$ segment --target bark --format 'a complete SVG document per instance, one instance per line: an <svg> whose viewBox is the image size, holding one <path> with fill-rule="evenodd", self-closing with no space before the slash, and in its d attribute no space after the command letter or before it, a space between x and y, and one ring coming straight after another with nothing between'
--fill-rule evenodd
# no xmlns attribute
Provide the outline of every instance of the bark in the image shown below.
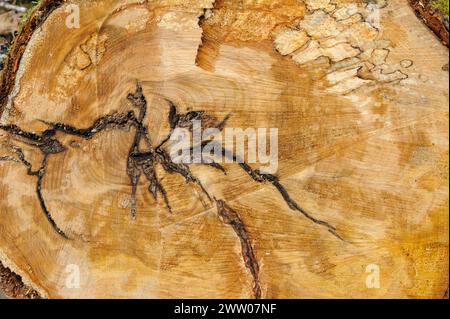
<svg viewBox="0 0 450 319"><path fill-rule="evenodd" d="M94 1L64 1L44 0L33 13L14 43L1 81L0 98L0 260L44 297L233 298L377 298L442 298L448 287L448 73L443 67L448 61L448 51L416 17L408 1L283 0L243 1L216 0ZM192 132L196 119L204 129L255 128L278 128L278 171L270 175L236 151L218 143L222 158L209 163L179 164L170 155L174 134L179 127ZM73 4L80 6L80 28L70 28L73 15ZM380 271L380 288L370 287L374 267ZM203 142L186 151L206 146Z"/></svg>
<svg viewBox="0 0 450 319"><path fill-rule="evenodd" d="M0 263L0 299L8 298L25 299L39 299L38 293L31 288L23 284L22 280L19 276L15 274L9 269L5 267Z"/></svg>
<svg viewBox="0 0 450 319"><path fill-rule="evenodd" d="M413 8L417 16L422 19L427 26L436 34L447 47L449 46L449 24L448 17L445 17L445 15L437 9L427 0L410 0L411 5Z"/></svg>

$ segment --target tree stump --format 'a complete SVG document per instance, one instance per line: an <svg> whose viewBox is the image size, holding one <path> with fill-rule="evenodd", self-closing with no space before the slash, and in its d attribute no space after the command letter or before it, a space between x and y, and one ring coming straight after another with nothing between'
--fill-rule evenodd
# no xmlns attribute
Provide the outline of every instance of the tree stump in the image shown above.
<svg viewBox="0 0 450 319"><path fill-rule="evenodd" d="M185 298L443 298L448 286L448 108L449 94L448 49L417 19L407 1L285 0L162 0L146 1L112 0L82 1L43 0L31 16L13 46L3 75L0 96L0 260L44 297ZM278 128L278 169L275 174L263 172L254 163L177 163L170 157L171 136L178 127L192 129L191 120L200 120L206 128ZM223 148L224 158L238 160L235 151Z"/></svg>

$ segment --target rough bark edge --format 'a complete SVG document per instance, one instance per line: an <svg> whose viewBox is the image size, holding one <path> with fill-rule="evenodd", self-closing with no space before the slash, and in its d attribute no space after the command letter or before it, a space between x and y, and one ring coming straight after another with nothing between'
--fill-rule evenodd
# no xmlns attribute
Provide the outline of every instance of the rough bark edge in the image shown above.
<svg viewBox="0 0 450 319"><path fill-rule="evenodd" d="M1 117L8 102L8 98L15 85L16 77L21 61L27 46L35 31L44 23L51 13L62 5L67 0L42 0L23 27L19 35L15 38L7 59L5 68L0 75L0 117ZM417 17L423 21L436 35L442 42L445 46L449 47L449 37L448 20L442 12L432 6L429 0L407 0ZM42 289L36 286L28 276L17 271L18 267L0 250L0 270L3 268L11 272L11 275L21 277L16 281L17 288L22 288L31 289L30 294L36 293L39 298L48 298L48 294ZM448 287L443 297L448 300ZM3 284L0 277L0 290ZM17 296L8 296L12 298Z"/></svg>
<svg viewBox="0 0 450 319"><path fill-rule="evenodd" d="M14 87L18 70L24 53L29 42L34 33L46 20L52 12L63 4L67 0L42 0L23 27L20 33L15 39L11 49L8 55L7 61L0 80L0 116L2 115L8 102L8 98Z"/></svg>
<svg viewBox="0 0 450 319"><path fill-rule="evenodd" d="M15 85L16 77L22 58L28 44L34 33L46 20L51 13L65 2L65 0L42 0L24 25L20 33L15 39L7 59L5 68L2 73L0 79L0 116L1 116L8 102L8 98ZM23 289L30 290L29 295L35 294L39 297L49 298L47 294L42 288L36 286L28 276L20 272L18 267L0 250L0 263L0 267L4 267L6 271L10 271L11 275L15 277L14 288L20 291ZM7 283L0 281L0 288ZM8 296L8 297L17 298L17 295Z"/></svg>
<svg viewBox="0 0 450 319"><path fill-rule="evenodd" d="M6 267L0 262L0 288L2 292L7 298L20 299L40 299L39 294L33 289L23 283L21 277L14 273L8 268Z"/></svg>
<svg viewBox="0 0 450 319"><path fill-rule="evenodd" d="M5 255L0 248L0 270L2 267L11 273L11 276L15 276L14 288L20 290L30 290L29 294L34 294L37 296L34 298L27 298L30 299L36 299L47 298L48 300L48 295L45 290L40 287L34 283L28 276L28 275L23 272L19 271L19 267L18 267ZM0 289L5 293L7 297L14 298L20 297L16 295L8 295L3 289L7 283L3 282L2 278L0 276ZM26 297L22 299L27 299Z"/></svg>
<svg viewBox="0 0 450 319"><path fill-rule="evenodd" d="M448 20L442 12L438 9L433 6L429 0L408 0L409 3L417 17L423 21L436 35L442 42L445 46L449 47L449 35Z"/></svg>

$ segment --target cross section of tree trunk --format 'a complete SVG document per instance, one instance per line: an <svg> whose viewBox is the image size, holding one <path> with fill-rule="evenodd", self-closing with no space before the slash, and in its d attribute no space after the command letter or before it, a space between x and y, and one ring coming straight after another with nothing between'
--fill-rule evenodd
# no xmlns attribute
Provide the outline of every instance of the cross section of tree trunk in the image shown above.
<svg viewBox="0 0 450 319"><path fill-rule="evenodd" d="M448 107L449 95L448 50L415 15L407 0L390 1L302 0L158 0L148 1L112 0L80 1L44 0L35 10L17 38L4 69L0 93L0 260L44 297L187 298L443 298L448 288ZM176 129L194 130L194 121L201 121L203 129L217 129L222 135L228 128L278 129L278 170L270 173L218 142L222 157L214 162L179 163L170 155Z"/></svg>

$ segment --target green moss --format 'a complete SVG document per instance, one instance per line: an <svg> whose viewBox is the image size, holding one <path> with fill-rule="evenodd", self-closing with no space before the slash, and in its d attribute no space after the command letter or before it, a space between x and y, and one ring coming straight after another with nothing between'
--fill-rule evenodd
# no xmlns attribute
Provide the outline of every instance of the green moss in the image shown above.
<svg viewBox="0 0 450 319"><path fill-rule="evenodd" d="M449 0L432 0L432 4L437 8L445 15L448 17L449 15Z"/></svg>
<svg viewBox="0 0 450 319"><path fill-rule="evenodd" d="M28 19L32 14L39 3L39 1L34 1L34 0L32 1L20 1L23 3L21 4L25 6L28 8L26 12L23 14L22 19L19 25L19 30L20 32Z"/></svg>
<svg viewBox="0 0 450 319"><path fill-rule="evenodd" d="M16 3L18 5L29 7L35 6L35 5L37 1L33 0L17 0Z"/></svg>

